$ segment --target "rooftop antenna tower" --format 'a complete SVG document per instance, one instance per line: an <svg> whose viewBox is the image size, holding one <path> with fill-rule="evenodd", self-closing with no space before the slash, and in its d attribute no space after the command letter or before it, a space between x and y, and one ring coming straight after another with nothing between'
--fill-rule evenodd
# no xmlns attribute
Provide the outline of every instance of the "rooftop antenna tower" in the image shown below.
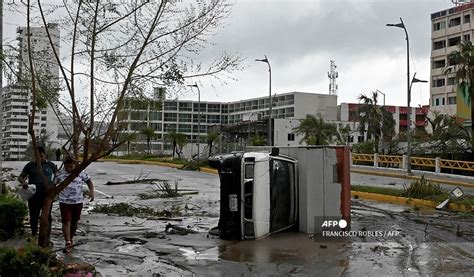
<svg viewBox="0 0 474 277"><path fill-rule="evenodd" d="M328 73L328 78L330 79L329 90L329 94L332 95L337 95L338 87L337 83L336 85L336 80L338 77L338 73L336 70L337 67L334 60L330 60L330 70Z"/></svg>

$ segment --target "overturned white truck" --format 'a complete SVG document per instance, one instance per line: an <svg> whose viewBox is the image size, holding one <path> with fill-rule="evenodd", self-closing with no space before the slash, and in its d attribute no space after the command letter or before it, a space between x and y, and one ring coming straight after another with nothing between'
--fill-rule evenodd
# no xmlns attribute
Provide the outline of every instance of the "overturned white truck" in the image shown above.
<svg viewBox="0 0 474 277"><path fill-rule="evenodd" d="M220 218L216 231L222 239L235 239L239 240L256 239L274 233L289 229L309 233L320 233L322 229L322 223L327 220L337 220L344 219L350 224L350 187L349 164L349 150L345 147L273 147L270 152L240 152L212 157L208 160L211 167L218 169L220 180Z"/></svg>

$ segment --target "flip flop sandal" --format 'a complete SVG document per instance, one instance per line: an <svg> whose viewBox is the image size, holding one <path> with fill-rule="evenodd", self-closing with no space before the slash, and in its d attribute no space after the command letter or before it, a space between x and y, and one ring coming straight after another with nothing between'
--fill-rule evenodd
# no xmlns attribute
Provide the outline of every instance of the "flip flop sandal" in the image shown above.
<svg viewBox="0 0 474 277"><path fill-rule="evenodd" d="M70 253L72 250L72 241L67 241L65 245L65 248L63 249L63 253Z"/></svg>

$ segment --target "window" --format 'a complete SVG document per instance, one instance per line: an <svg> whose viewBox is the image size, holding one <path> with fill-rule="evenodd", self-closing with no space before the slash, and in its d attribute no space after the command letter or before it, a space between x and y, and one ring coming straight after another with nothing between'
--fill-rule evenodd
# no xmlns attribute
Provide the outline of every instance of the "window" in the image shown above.
<svg viewBox="0 0 474 277"><path fill-rule="evenodd" d="M433 31L437 31L443 29L447 28L446 27L446 22L444 21L440 21L442 22L437 22L433 24Z"/></svg>
<svg viewBox="0 0 474 277"><path fill-rule="evenodd" d="M456 97L454 96L452 97L448 97L448 105L452 105L456 104Z"/></svg>
<svg viewBox="0 0 474 277"><path fill-rule="evenodd" d="M443 78L439 78L441 79L433 79L433 87L441 87L445 86L445 79Z"/></svg>
<svg viewBox="0 0 474 277"><path fill-rule="evenodd" d="M461 17L457 17L455 18L451 18L449 21L449 27L452 27L457 26L461 24Z"/></svg>
<svg viewBox="0 0 474 277"><path fill-rule="evenodd" d="M447 85L454 85L455 83L455 78L453 77L448 77L447 81Z"/></svg>
<svg viewBox="0 0 474 277"><path fill-rule="evenodd" d="M470 41L470 34L466 34L463 36L463 40L466 41Z"/></svg>
<svg viewBox="0 0 474 277"><path fill-rule="evenodd" d="M439 106L440 105L439 100L439 98L436 98L435 101L435 106Z"/></svg>
<svg viewBox="0 0 474 277"><path fill-rule="evenodd" d="M172 122L176 122L177 120L177 114L175 113L164 113L164 121Z"/></svg>
<svg viewBox="0 0 474 277"><path fill-rule="evenodd" d="M177 102L165 102L164 105L164 110L175 111L177 110Z"/></svg>
<svg viewBox="0 0 474 277"><path fill-rule="evenodd" d="M442 104L444 107L445 103L445 98L443 96L442 100Z"/></svg>
<svg viewBox="0 0 474 277"><path fill-rule="evenodd" d="M192 111L192 103L188 103L190 102L186 103L180 102L179 105L179 110L182 111Z"/></svg>
<svg viewBox="0 0 474 277"><path fill-rule="evenodd" d="M446 47L446 42L445 40L441 40L439 41L435 41L433 45L433 50L441 49Z"/></svg>
<svg viewBox="0 0 474 277"><path fill-rule="evenodd" d="M433 62L433 68L444 68L446 64L446 63L445 59L441 59L443 60L438 60Z"/></svg>
<svg viewBox="0 0 474 277"><path fill-rule="evenodd" d="M276 232L290 227L296 223L296 192L295 179L294 164L288 161L276 159L271 159L270 164L270 232Z"/></svg>
<svg viewBox="0 0 474 277"><path fill-rule="evenodd" d="M470 21L470 14L466 14L465 16L464 14L464 24L471 22Z"/></svg>
<svg viewBox="0 0 474 277"><path fill-rule="evenodd" d="M448 46L455 46L459 45L461 41L461 37L459 36L457 37L455 37L448 39Z"/></svg>
<svg viewBox="0 0 474 277"><path fill-rule="evenodd" d="M179 114L179 122L191 122L191 114Z"/></svg>
<svg viewBox="0 0 474 277"><path fill-rule="evenodd" d="M295 134L293 133L288 133L288 137L287 140L290 141L294 141L295 139Z"/></svg>

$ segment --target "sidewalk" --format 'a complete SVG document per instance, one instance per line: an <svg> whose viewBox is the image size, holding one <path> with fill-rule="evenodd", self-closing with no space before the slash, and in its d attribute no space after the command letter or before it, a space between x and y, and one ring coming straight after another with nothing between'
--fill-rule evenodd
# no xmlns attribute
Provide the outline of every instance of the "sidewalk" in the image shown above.
<svg viewBox="0 0 474 277"><path fill-rule="evenodd" d="M443 184L470 188L474 188L474 177L457 175L442 173L437 173L426 171L412 170L412 174L408 174L401 169L389 168L377 168L369 166L363 166L353 165L350 172L355 173L369 175L373 175L389 177L408 179L413 180L420 180L423 174L427 180L430 181Z"/></svg>

